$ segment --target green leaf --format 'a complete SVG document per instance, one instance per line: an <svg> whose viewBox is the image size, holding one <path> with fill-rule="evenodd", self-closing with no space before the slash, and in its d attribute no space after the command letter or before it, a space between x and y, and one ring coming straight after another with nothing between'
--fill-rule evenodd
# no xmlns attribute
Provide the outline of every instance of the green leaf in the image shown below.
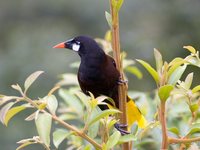
<svg viewBox="0 0 200 150"><path fill-rule="evenodd" d="M11 108L6 114L4 122L7 127L7 125L10 119L18 113L26 109L26 107L24 106L18 106Z"/></svg>
<svg viewBox="0 0 200 150"><path fill-rule="evenodd" d="M178 128L174 127L172 127L167 130L173 133L178 136L179 136L180 133Z"/></svg>
<svg viewBox="0 0 200 150"><path fill-rule="evenodd" d="M42 140L47 147L49 147L50 143L50 134L52 122L52 118L49 114L45 113L39 113L37 119L35 119L35 122L37 130L41 140Z"/></svg>
<svg viewBox="0 0 200 150"><path fill-rule="evenodd" d="M193 94L199 91L200 91L200 85L196 86L192 89L192 92Z"/></svg>
<svg viewBox="0 0 200 150"><path fill-rule="evenodd" d="M187 62L187 61L181 58L176 58L170 62L169 65L170 67L168 72L168 76L171 76L172 72L173 74L175 70L182 65Z"/></svg>
<svg viewBox="0 0 200 150"><path fill-rule="evenodd" d="M165 85L161 87L160 87L158 91L158 94L161 101L166 101L169 96L170 96L170 92L173 90L174 86L172 85Z"/></svg>
<svg viewBox="0 0 200 150"><path fill-rule="evenodd" d="M134 75L139 79L141 79L143 76L142 72L136 67L134 66L129 66L125 68L126 71Z"/></svg>
<svg viewBox="0 0 200 150"><path fill-rule="evenodd" d="M190 89L190 88L192 84L193 78L193 73L189 73L191 74L188 74L185 80L185 87L186 89Z"/></svg>
<svg viewBox="0 0 200 150"><path fill-rule="evenodd" d="M109 138L106 144L108 149L110 149L114 147L118 142L121 136L121 133L119 131L115 131Z"/></svg>
<svg viewBox="0 0 200 150"><path fill-rule="evenodd" d="M177 82L181 77L185 70L187 66L188 65L182 65L184 66L180 66L176 68L170 76L168 81L168 85L169 84L175 85Z"/></svg>
<svg viewBox="0 0 200 150"><path fill-rule="evenodd" d="M101 112L95 116L89 121L88 125L90 126L96 122L100 120L100 119L113 114L120 113L120 111L115 109L107 109L109 110L105 110Z"/></svg>
<svg viewBox="0 0 200 150"><path fill-rule="evenodd" d="M194 134L200 133L200 128L195 127L197 128L193 128L188 132L187 136L190 136Z"/></svg>
<svg viewBox="0 0 200 150"><path fill-rule="evenodd" d="M194 54L196 53L196 51L194 47L190 46L184 46L183 48L187 49L189 51Z"/></svg>
<svg viewBox="0 0 200 150"><path fill-rule="evenodd" d="M46 97L47 101L47 107L49 111L53 114L55 114L58 106L58 102L55 96L53 95L49 96Z"/></svg>
<svg viewBox="0 0 200 150"><path fill-rule="evenodd" d="M37 71L33 73L25 80L24 87L26 92L28 89L37 78L43 73L45 72L42 71Z"/></svg>
<svg viewBox="0 0 200 150"><path fill-rule="evenodd" d="M0 106L4 104L9 101L20 98L16 96L12 96L0 95L1 96L0 99Z"/></svg>
<svg viewBox="0 0 200 150"><path fill-rule="evenodd" d="M36 142L32 142L28 141L22 144L18 147L17 148L16 150L21 150L23 148L32 144L36 144Z"/></svg>
<svg viewBox="0 0 200 150"><path fill-rule="evenodd" d="M154 56L155 58L157 71L161 71L163 64L162 56L160 52L156 49L154 47Z"/></svg>
<svg viewBox="0 0 200 150"><path fill-rule="evenodd" d="M131 134L129 134L121 136L119 140L118 139L118 144L120 144L132 141L136 141L137 139L135 135Z"/></svg>
<svg viewBox="0 0 200 150"><path fill-rule="evenodd" d="M53 142L56 148L58 148L60 144L61 144L63 140L67 138L68 136L72 134L72 133L62 129L57 129L57 130L53 132Z"/></svg>
<svg viewBox="0 0 200 150"><path fill-rule="evenodd" d="M198 110L199 106L198 104L193 104L189 106L191 111L192 112L196 112Z"/></svg>
<svg viewBox="0 0 200 150"><path fill-rule="evenodd" d="M90 145L86 145L84 148L84 150L91 150L91 146Z"/></svg>
<svg viewBox="0 0 200 150"><path fill-rule="evenodd" d="M82 103L77 97L67 90L61 89L60 89L58 93L59 93L59 94L63 99L67 105L73 109L73 111L79 114L83 114L83 107Z"/></svg>
<svg viewBox="0 0 200 150"><path fill-rule="evenodd" d="M112 27L112 19L111 14L106 11L105 12L105 16L108 24L111 29Z"/></svg>
<svg viewBox="0 0 200 150"><path fill-rule="evenodd" d="M159 78L158 74L155 69L150 66L151 65L146 62L142 60L136 60L141 64L142 64L145 68L151 75L157 84L158 84L159 80Z"/></svg>
<svg viewBox="0 0 200 150"><path fill-rule="evenodd" d="M11 102L5 105L5 106L1 108L0 113L0 120L4 125L5 123L5 117L10 108L16 103L13 102Z"/></svg>
<svg viewBox="0 0 200 150"><path fill-rule="evenodd" d="M122 5L124 1L125 0L117 0L116 10L119 11L120 10Z"/></svg>
<svg viewBox="0 0 200 150"><path fill-rule="evenodd" d="M23 93L21 87L17 84L15 85L11 85L12 88L20 92L21 93Z"/></svg>

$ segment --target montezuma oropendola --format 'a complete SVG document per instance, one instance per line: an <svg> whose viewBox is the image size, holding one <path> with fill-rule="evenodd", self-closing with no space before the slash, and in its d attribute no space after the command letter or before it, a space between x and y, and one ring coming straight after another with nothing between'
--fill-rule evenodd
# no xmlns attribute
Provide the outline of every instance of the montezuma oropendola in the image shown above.
<svg viewBox="0 0 200 150"><path fill-rule="evenodd" d="M88 95L88 91L90 92L96 97L100 95L105 95L112 98L115 102L116 107L119 108L118 90L118 86L120 79L120 74L116 67L116 65L114 59L105 53L101 47L96 43L96 41L89 37L85 36L79 36L64 42L63 42L53 47L56 48L66 48L77 52L81 58L81 62L78 71L78 78L79 84L83 92ZM127 104L128 124L129 128L133 123L133 122L138 121L138 125L140 126L144 126L145 119L144 118L135 104L134 101L127 97L128 99ZM128 132L122 129L124 125L116 124L115 127L123 134L127 134ZM109 108L105 105L101 105L103 106L99 106L101 110L104 110Z"/></svg>

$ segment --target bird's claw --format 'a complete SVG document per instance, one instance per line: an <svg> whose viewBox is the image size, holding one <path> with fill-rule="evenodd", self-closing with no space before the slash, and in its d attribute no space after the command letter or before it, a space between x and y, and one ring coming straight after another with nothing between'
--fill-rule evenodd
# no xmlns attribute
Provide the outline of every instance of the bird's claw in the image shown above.
<svg viewBox="0 0 200 150"><path fill-rule="evenodd" d="M128 82L128 80L123 80L120 78L117 83L120 85L123 84L127 84Z"/></svg>
<svg viewBox="0 0 200 150"><path fill-rule="evenodd" d="M115 123L114 126L121 134L122 135L130 134L131 133L121 128L125 128L129 125L125 124Z"/></svg>

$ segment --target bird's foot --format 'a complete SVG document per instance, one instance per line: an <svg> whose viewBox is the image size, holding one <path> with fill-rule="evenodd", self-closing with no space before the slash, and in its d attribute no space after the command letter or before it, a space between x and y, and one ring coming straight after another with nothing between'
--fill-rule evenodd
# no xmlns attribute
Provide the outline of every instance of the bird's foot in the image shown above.
<svg viewBox="0 0 200 150"><path fill-rule="evenodd" d="M128 82L128 80L122 80L121 77L120 77L117 83L120 85L125 84L129 83Z"/></svg>
<svg viewBox="0 0 200 150"><path fill-rule="evenodd" d="M131 133L127 131L122 128L127 128L128 125L126 124L115 123L114 126L121 134L122 135L130 134Z"/></svg>

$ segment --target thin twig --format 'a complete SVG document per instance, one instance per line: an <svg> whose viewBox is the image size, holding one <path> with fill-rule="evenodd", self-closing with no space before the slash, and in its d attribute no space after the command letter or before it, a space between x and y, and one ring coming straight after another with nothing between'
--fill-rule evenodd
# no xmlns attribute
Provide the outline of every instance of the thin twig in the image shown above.
<svg viewBox="0 0 200 150"><path fill-rule="evenodd" d="M186 143L196 142L200 141L200 137L192 138L184 138L186 139L176 138L168 137L168 142L171 144Z"/></svg>
<svg viewBox="0 0 200 150"><path fill-rule="evenodd" d="M122 81L123 80L125 80L124 78L121 58L120 55L120 45L119 28L119 19L118 12L114 7L112 4L112 0L110 0L110 8L112 19L112 42L113 54L116 64L116 66L120 73ZM125 84L121 84L118 86L119 100L119 108L122 113L121 112L120 118L120 122L123 124L127 124L127 114L126 110L127 94L127 89ZM125 143L121 146L123 146L123 150L129 150L129 143Z"/></svg>
<svg viewBox="0 0 200 150"><path fill-rule="evenodd" d="M161 100L160 108L159 113L160 111L159 116L162 129L162 150L164 150L168 148L168 137L167 133L166 120L166 115L165 114L166 112L165 107L166 109L165 103L166 102Z"/></svg>

